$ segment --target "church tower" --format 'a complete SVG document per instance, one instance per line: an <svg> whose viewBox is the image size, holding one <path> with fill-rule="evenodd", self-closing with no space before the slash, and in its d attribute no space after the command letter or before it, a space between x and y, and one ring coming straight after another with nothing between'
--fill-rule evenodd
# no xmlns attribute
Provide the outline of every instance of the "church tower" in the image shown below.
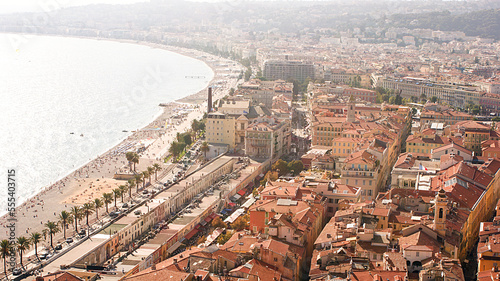
<svg viewBox="0 0 500 281"><path fill-rule="evenodd" d="M434 213L434 230L440 235L444 237L446 233L446 222L447 202L447 198L444 190L441 188L438 192L435 198Z"/></svg>
<svg viewBox="0 0 500 281"><path fill-rule="evenodd" d="M347 122L355 122L355 107L354 98L351 94L351 96L348 103L347 116Z"/></svg>

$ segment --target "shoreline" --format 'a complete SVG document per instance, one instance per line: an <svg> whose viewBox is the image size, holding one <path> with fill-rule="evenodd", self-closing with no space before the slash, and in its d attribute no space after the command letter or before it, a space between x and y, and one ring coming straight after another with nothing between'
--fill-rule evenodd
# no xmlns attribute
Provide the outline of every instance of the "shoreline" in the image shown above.
<svg viewBox="0 0 500 281"><path fill-rule="evenodd" d="M214 63L229 60L196 50L164 45L145 41L123 40L108 38L83 37L50 35L41 34L41 36L52 36L99 40L103 40L142 45L165 50L201 61L212 69L213 76L208 85L201 90L176 100L165 103L158 115L143 127L134 131L126 137L101 153L80 166L73 169L67 174L57 179L52 183L43 187L35 194L16 207L16 214L18 222L16 230L17 237L25 236L34 231L40 232L46 219L51 220L63 210L68 210L71 206L76 204L68 203L70 196L80 192L85 193L88 188L82 187L81 179L85 185L87 179L91 180L89 189L93 187L93 180L102 179L104 185L110 177L108 173L99 171L107 165L111 174L129 165L123 161L124 155L114 154L122 147L135 141L147 139L151 139L153 143L161 138L160 130L147 130L156 128L174 115L176 111L190 108L195 110L199 113L203 112L203 98L206 94L208 88L218 79L222 78ZM10 214L6 213L0 217L0 225L6 230L6 221ZM0 232L0 236L5 239L8 233ZM149 161L143 161L141 157L141 162L147 162L146 166L156 160ZM156 162L161 162L162 155L157 157ZM193 118L185 118L189 125ZM45 202L50 204L44 210ZM101 177L91 177L96 174ZM229 81L233 78L225 77ZM213 59L210 63L207 59ZM176 128L172 126L169 130ZM114 169L111 164L115 164Z"/></svg>

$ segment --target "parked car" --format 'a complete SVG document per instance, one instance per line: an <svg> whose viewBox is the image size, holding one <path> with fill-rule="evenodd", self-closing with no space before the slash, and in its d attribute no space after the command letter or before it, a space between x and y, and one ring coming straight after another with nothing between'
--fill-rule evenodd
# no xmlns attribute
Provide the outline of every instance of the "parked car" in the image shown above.
<svg viewBox="0 0 500 281"><path fill-rule="evenodd" d="M122 213L119 211L114 211L109 213L110 217L114 218L120 215Z"/></svg>
<svg viewBox="0 0 500 281"><path fill-rule="evenodd" d="M55 247L55 250L61 250L62 249L62 245L61 244L57 244Z"/></svg>
<svg viewBox="0 0 500 281"><path fill-rule="evenodd" d="M73 243L73 238L69 237L66 239L66 243L71 244L69 243Z"/></svg>
<svg viewBox="0 0 500 281"><path fill-rule="evenodd" d="M39 259L46 259L48 254L49 253L42 253L38 255Z"/></svg>
<svg viewBox="0 0 500 281"><path fill-rule="evenodd" d="M21 274L22 273L22 269L20 268L16 268L12 271L13 275L14 275L16 276Z"/></svg>

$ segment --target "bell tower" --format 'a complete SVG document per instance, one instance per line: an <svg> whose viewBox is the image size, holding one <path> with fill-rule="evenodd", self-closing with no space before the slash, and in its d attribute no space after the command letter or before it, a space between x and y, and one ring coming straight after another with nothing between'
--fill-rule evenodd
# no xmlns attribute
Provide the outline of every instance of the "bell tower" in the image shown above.
<svg viewBox="0 0 500 281"><path fill-rule="evenodd" d="M447 202L447 197L445 191L441 188L436 195L435 199L434 212L434 230L440 235L444 237L446 233L446 224Z"/></svg>
<svg viewBox="0 0 500 281"><path fill-rule="evenodd" d="M354 98L351 94L351 96L348 103L347 116L347 122L355 122L355 107Z"/></svg>

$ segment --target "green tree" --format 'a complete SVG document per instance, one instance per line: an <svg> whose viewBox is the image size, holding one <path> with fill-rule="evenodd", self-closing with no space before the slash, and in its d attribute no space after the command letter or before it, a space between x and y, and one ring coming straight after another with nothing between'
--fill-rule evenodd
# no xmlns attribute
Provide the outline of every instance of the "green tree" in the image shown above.
<svg viewBox="0 0 500 281"><path fill-rule="evenodd" d="M210 150L209 145L206 141L205 141L201 144L200 149L204 154L205 159L207 158L206 155L209 150Z"/></svg>
<svg viewBox="0 0 500 281"><path fill-rule="evenodd" d="M232 233L231 233L227 230L225 231L227 232L222 234L218 237L217 242L218 244L223 245L232 237Z"/></svg>
<svg viewBox="0 0 500 281"><path fill-rule="evenodd" d="M82 218L83 217L83 213L80 207L76 206L73 206L70 210L70 212L74 220L75 226L75 232L79 233L78 232L78 220Z"/></svg>
<svg viewBox="0 0 500 281"><path fill-rule="evenodd" d="M118 198L121 194L121 192L119 188L116 188L112 190L114 197L114 205L116 209L117 206L117 196Z"/></svg>
<svg viewBox="0 0 500 281"><path fill-rule="evenodd" d="M43 230L45 235L48 234L50 238L50 245L53 249L53 235L54 235L60 231L59 227L58 226L55 222L49 221L46 223L45 224L45 229Z"/></svg>
<svg viewBox="0 0 500 281"><path fill-rule="evenodd" d="M89 203L85 203L82 207L82 210L86 217L86 224L88 228L89 226L89 215L93 212L94 206L92 202L87 202Z"/></svg>
<svg viewBox="0 0 500 281"><path fill-rule="evenodd" d="M113 194L111 193L105 193L101 196L103 197L103 201L105 205L106 209L106 213L109 213L108 208L108 204L112 203L113 201Z"/></svg>
<svg viewBox="0 0 500 281"><path fill-rule="evenodd" d="M288 169L292 172L293 170L293 176L300 174L300 173L304 168L303 163L299 160L294 160L288 163Z"/></svg>
<svg viewBox="0 0 500 281"><path fill-rule="evenodd" d="M156 170L152 167L147 167L148 176L149 180L150 185L151 183L151 177L155 171Z"/></svg>
<svg viewBox="0 0 500 281"><path fill-rule="evenodd" d="M132 190L132 189L135 185L135 179L129 179L127 182L128 186L127 186L129 193L129 198L132 199L132 194L131 196Z"/></svg>
<svg viewBox="0 0 500 281"><path fill-rule="evenodd" d="M161 169L162 171L162 167L157 163L155 163L154 165L153 163L153 167L155 176L155 181L159 180L157 178L157 174Z"/></svg>
<svg viewBox="0 0 500 281"><path fill-rule="evenodd" d="M30 240L23 236L17 238L17 242L16 244L18 252L19 250L20 262L21 266L24 270L23 258L23 255L24 251L29 250L30 246Z"/></svg>
<svg viewBox="0 0 500 281"><path fill-rule="evenodd" d="M65 240L66 238L66 229L68 224L72 222L72 217L70 213L64 210L59 214L59 222L63 230L63 235Z"/></svg>
<svg viewBox="0 0 500 281"><path fill-rule="evenodd" d="M4 261L4 272L6 277L7 275L7 268L6 261L7 257L10 257L13 252L13 248L9 241L10 240L5 239L0 242L0 247L1 255Z"/></svg>
<svg viewBox="0 0 500 281"><path fill-rule="evenodd" d="M143 184L143 188L145 188L146 178L150 177L149 176L149 172L147 171L143 171L142 174Z"/></svg>
<svg viewBox="0 0 500 281"><path fill-rule="evenodd" d="M95 198L93 202L94 207L95 209L96 215L96 219L99 220L99 218L98 214L99 208L100 208L104 205L103 201L99 198Z"/></svg>
<svg viewBox="0 0 500 281"><path fill-rule="evenodd" d="M178 141L173 141L169 149L169 152L174 156L172 157L177 158L184 149L185 145L185 143L177 142Z"/></svg>
<svg viewBox="0 0 500 281"><path fill-rule="evenodd" d="M128 162L129 160L129 164L132 163L133 163L133 169L135 172L136 168L136 164L140 163L139 162L140 156L135 152L127 152L126 154L126 158Z"/></svg>
<svg viewBox="0 0 500 281"><path fill-rule="evenodd" d="M231 229L232 228L238 231L242 230L247 228L248 226L249 221L246 215L238 217L231 225Z"/></svg>
<svg viewBox="0 0 500 281"><path fill-rule="evenodd" d="M187 145L191 145L192 141L191 136L189 133L184 133L182 136L182 138L183 142Z"/></svg>
<svg viewBox="0 0 500 281"><path fill-rule="evenodd" d="M34 245L35 251L35 255L37 258L38 260L37 248L37 244L41 241L42 237L40 233L36 232L32 233L31 232L30 239L31 243Z"/></svg>
<svg viewBox="0 0 500 281"><path fill-rule="evenodd" d="M282 159L278 159L272 166L272 170L278 172L278 176L282 176L288 174L289 172L288 164L283 160Z"/></svg>
<svg viewBox="0 0 500 281"><path fill-rule="evenodd" d="M432 96L430 99L430 100L432 103L436 103L438 99L436 96Z"/></svg>
<svg viewBox="0 0 500 281"><path fill-rule="evenodd" d="M252 71L250 67L248 67L244 74L244 79L245 81L249 81L252 74Z"/></svg>
<svg viewBox="0 0 500 281"><path fill-rule="evenodd" d="M227 226L225 222L219 217L216 217L212 222L212 226L215 228L219 227L222 228L227 228Z"/></svg>
<svg viewBox="0 0 500 281"><path fill-rule="evenodd" d="M127 186L125 185L121 185L118 187L120 190L121 202L124 202L124 195L126 194L127 190Z"/></svg>
<svg viewBox="0 0 500 281"><path fill-rule="evenodd" d="M139 187L140 182L142 182L142 174L140 173L135 175L134 176L136 187L136 193L138 193Z"/></svg>

